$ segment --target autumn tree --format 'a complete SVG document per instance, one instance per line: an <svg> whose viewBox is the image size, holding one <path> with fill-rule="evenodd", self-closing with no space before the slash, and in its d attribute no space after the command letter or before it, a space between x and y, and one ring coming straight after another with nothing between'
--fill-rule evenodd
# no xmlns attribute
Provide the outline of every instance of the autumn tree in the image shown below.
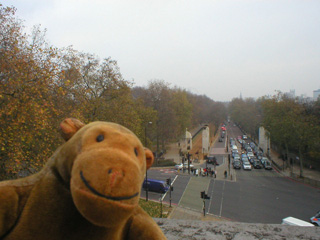
<svg viewBox="0 0 320 240"><path fill-rule="evenodd" d="M0 115L0 143L2 171L2 179L6 173L6 178L12 178L19 172L23 175L36 171L44 164L56 141L56 134L54 134L56 125L55 117L60 114L58 110L54 108L53 100L50 93L54 85L54 80L59 74L55 61L56 53L55 49L46 46L42 35L35 29L30 37L31 41L28 41L28 36L23 33L23 27L20 20L15 17L16 8L0 7Z"/></svg>

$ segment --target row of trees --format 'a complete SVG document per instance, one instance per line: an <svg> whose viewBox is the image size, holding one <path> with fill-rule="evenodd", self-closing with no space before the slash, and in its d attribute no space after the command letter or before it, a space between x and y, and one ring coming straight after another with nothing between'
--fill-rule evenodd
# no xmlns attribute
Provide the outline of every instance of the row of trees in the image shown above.
<svg viewBox="0 0 320 240"><path fill-rule="evenodd" d="M75 117L86 123L97 120L117 122L132 130L142 141L155 151L163 150L168 141L177 140L184 132L186 127L191 128L201 123L213 122L218 124L226 118L226 109L224 104L216 102L205 96L196 95L176 87L172 87L167 83L161 80L153 80L145 87L133 87L132 83L123 79L116 61L109 58L101 60L93 54L79 52L71 47L59 49L49 45L45 38L45 31L36 26L30 35L23 32L24 28L21 21L15 15L16 9L0 6L0 154L0 179L14 178L36 172L43 166L52 153L62 141L58 132L59 123L66 117Z"/></svg>
<svg viewBox="0 0 320 240"><path fill-rule="evenodd" d="M289 165L288 157L292 152L299 157L300 167L300 175L303 176L303 164L320 167L319 157L320 159L320 100L313 102L303 103L296 99L291 98L280 92L272 97L263 97L257 100L249 99L233 99L230 105L230 114L232 118L243 127L246 131L256 138L258 135L258 129L261 125L269 132L271 141L275 145L280 148L280 151L283 155L287 168Z"/></svg>

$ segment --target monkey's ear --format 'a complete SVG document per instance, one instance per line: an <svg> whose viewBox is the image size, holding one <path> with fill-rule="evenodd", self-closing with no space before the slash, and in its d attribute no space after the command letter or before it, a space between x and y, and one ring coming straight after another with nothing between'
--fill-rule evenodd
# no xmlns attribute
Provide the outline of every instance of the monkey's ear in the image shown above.
<svg viewBox="0 0 320 240"><path fill-rule="evenodd" d="M152 151L147 148L144 148L146 157L146 166L148 170L152 165L154 161L154 156L152 152Z"/></svg>
<svg viewBox="0 0 320 240"><path fill-rule="evenodd" d="M67 118L60 123L60 127L61 135L65 141L67 141L81 128L86 125L77 119L73 118Z"/></svg>

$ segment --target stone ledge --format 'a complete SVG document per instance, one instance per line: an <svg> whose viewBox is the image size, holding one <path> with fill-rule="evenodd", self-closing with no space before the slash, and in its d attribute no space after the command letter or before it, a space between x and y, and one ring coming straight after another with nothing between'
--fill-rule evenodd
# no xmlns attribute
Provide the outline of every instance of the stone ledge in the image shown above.
<svg viewBox="0 0 320 240"><path fill-rule="evenodd" d="M309 240L318 240L320 236L320 227L303 227L289 226L277 224L256 224L232 222L217 222L199 221L183 220L161 219L155 219L155 220L163 231L169 240L181 240L179 239L188 240L195 240L199 239L207 240L211 239L220 240L255 240L259 239L276 240L302 239Z"/></svg>

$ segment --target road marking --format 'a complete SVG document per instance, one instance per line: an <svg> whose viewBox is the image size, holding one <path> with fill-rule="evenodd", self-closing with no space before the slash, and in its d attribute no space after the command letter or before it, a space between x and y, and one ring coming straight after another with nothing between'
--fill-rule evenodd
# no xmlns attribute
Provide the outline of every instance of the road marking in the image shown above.
<svg viewBox="0 0 320 240"><path fill-rule="evenodd" d="M211 204L213 197L213 193L215 185L215 182L217 181L212 180L210 181L213 181L213 185L212 192L211 192L209 204L208 210L207 214L208 213L210 212Z"/></svg>
<svg viewBox="0 0 320 240"><path fill-rule="evenodd" d="M167 193L171 190L168 190L163 196L161 199L162 202L165 197L166 197ZM179 176L177 175L176 175L174 179L171 183L171 187L177 178Z"/></svg>
<svg viewBox="0 0 320 240"><path fill-rule="evenodd" d="M180 206L180 203L183 198L184 195L186 191L188 185L191 179L191 177L190 177L188 182L182 195L179 201L178 206Z"/></svg>
<svg viewBox="0 0 320 240"><path fill-rule="evenodd" d="M219 217L221 217L222 211L223 202L224 194L225 182L226 182L225 180L223 184L222 195L221 199L220 212Z"/></svg>

